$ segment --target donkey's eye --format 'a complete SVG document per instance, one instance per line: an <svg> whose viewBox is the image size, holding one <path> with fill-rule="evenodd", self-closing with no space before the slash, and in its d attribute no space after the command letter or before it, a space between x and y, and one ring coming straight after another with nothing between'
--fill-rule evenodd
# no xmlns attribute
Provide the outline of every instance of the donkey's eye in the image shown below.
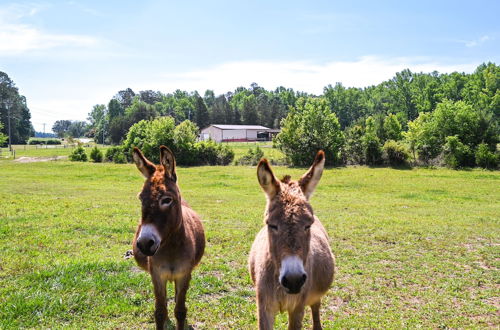
<svg viewBox="0 0 500 330"><path fill-rule="evenodd" d="M160 206L162 207L166 207L170 206L171 202L172 204L173 199L170 197L163 197L160 201Z"/></svg>
<svg viewBox="0 0 500 330"><path fill-rule="evenodd" d="M307 225L306 227L305 225L305 229L306 231L310 229L311 227L311 225Z"/></svg>
<svg viewBox="0 0 500 330"><path fill-rule="evenodd" d="M278 230L278 226L270 224L268 224L268 227L273 230L276 231Z"/></svg>

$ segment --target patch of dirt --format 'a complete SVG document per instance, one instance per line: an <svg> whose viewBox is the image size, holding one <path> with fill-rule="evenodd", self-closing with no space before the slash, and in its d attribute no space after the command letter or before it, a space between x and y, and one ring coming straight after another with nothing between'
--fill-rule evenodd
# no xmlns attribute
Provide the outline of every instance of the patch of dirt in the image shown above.
<svg viewBox="0 0 500 330"><path fill-rule="evenodd" d="M55 156L53 157L21 157L17 159L14 160L14 162L25 163L39 162L54 161L65 159L68 157L66 156Z"/></svg>

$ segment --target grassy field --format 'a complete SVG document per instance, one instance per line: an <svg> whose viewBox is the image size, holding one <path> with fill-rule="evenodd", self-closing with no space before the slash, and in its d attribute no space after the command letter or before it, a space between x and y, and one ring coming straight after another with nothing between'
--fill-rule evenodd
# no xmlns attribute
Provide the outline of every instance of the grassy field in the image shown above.
<svg viewBox="0 0 500 330"><path fill-rule="evenodd" d="M326 170L311 203L328 231L332 249L337 258L337 274L332 288L324 299L321 313L324 328L446 328L499 328L500 288L500 172L417 169L403 170L380 168L351 167ZM149 276L136 267L133 259L125 260L122 255L128 250L140 215L140 204L136 197L144 181L134 165L75 163L65 161L24 163L2 160L0 167L0 328L153 328L154 300ZM265 200L256 179L254 167L179 167L178 174L182 195L202 217L207 235L207 249L201 264L195 271L188 297L188 322L196 329L252 329L256 327L254 292L246 268L247 256L254 237L261 226ZM277 175L291 174L296 179L305 169L274 167ZM285 328L287 317L283 314L277 318L276 328ZM305 327L311 327L310 316L307 312ZM173 320L173 304L169 304L169 314ZM168 296L174 295L170 285Z"/></svg>
<svg viewBox="0 0 500 330"><path fill-rule="evenodd" d="M68 156L74 150L75 146L53 145L13 145L12 147L15 151L15 155L16 159L23 157L46 157L51 158L59 156ZM12 156L8 149L9 148L0 148L0 159L5 158L12 158ZM84 146L88 155L93 147L88 147ZM104 149L100 144L98 149L106 150L106 146Z"/></svg>
<svg viewBox="0 0 500 330"><path fill-rule="evenodd" d="M51 158L59 156L68 156L73 151L74 147L70 146L56 145L58 146L22 145L13 145L13 148L16 152L16 158L25 157L49 157ZM285 157L278 149L272 148L272 142L232 142L227 144L232 148L235 153L235 160L237 160L248 152L249 148L253 148L260 147L264 153L264 156L273 160L279 160ZM0 159L11 158L11 154L9 153L8 148L0 148ZM98 145L98 148L104 151L108 148L108 146L102 147L102 145ZM90 154L91 147L85 147L87 154Z"/></svg>

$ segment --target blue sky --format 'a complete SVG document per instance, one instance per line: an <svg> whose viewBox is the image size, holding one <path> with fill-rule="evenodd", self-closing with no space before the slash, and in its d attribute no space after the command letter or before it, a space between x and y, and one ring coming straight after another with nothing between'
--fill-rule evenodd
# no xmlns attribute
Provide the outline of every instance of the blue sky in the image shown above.
<svg viewBox="0 0 500 330"><path fill-rule="evenodd" d="M280 85L319 94L325 85L340 82L347 86L365 87L390 78L398 71L409 67L412 71L472 72L479 63L491 61L500 64L500 1L220 1L60 1L12 2L0 0L0 70L8 74L27 98L35 128L41 131L45 122L49 131L55 119L85 119L94 104L105 103L119 90L130 87L136 91L150 89L171 92L178 88L202 93L209 88L220 94L255 82L270 90Z"/></svg>

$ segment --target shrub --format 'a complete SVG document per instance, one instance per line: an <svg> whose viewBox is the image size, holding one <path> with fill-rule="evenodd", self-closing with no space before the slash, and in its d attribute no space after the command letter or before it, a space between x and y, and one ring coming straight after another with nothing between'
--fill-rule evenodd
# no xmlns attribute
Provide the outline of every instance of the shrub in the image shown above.
<svg viewBox="0 0 500 330"><path fill-rule="evenodd" d="M226 145L216 143L212 139L207 141L201 141L196 143L195 145L198 161L197 163L201 165L228 165L233 161L234 157L234 152L231 148Z"/></svg>
<svg viewBox="0 0 500 330"><path fill-rule="evenodd" d="M7 142L8 138L8 136L2 133L3 125L0 121L0 146L2 146Z"/></svg>
<svg viewBox="0 0 500 330"><path fill-rule="evenodd" d="M119 164L123 164L127 163L127 159L124 153L116 153L113 158L113 162Z"/></svg>
<svg viewBox="0 0 500 330"><path fill-rule="evenodd" d="M79 146L80 147L75 148L71 154L69 155L69 159L72 161L80 161L84 162L87 161L87 153L86 155L85 150L83 147Z"/></svg>
<svg viewBox="0 0 500 330"><path fill-rule="evenodd" d="M58 139L54 139L38 138L30 138L28 141L28 145L45 145L43 144L52 145L60 145L61 143L62 142Z"/></svg>
<svg viewBox="0 0 500 330"><path fill-rule="evenodd" d="M461 167L470 166L474 166L474 155L470 148L462 143L457 136L448 136L445 140L446 142L443 149L444 151L445 162L447 166L456 169Z"/></svg>
<svg viewBox="0 0 500 330"><path fill-rule="evenodd" d="M105 158L106 160L112 162L110 161L116 162L115 159L116 158L120 162L124 159L126 163L127 159L122 147L118 146L114 146L109 148L106 151Z"/></svg>
<svg viewBox="0 0 500 330"><path fill-rule="evenodd" d="M260 160L264 155L263 151L262 150L259 146L256 146L255 150L252 148L249 149L246 154L237 160L236 163L238 165L250 165L254 166L257 165Z"/></svg>
<svg viewBox="0 0 500 330"><path fill-rule="evenodd" d="M360 125L356 125L350 127L346 129L345 134L345 144L342 150L342 158L345 163L350 165L353 164L362 164L364 161L363 135L364 133L363 129Z"/></svg>
<svg viewBox="0 0 500 330"><path fill-rule="evenodd" d="M61 140L57 139L48 139L46 142L47 145L61 145Z"/></svg>
<svg viewBox="0 0 500 330"><path fill-rule="evenodd" d="M326 162L329 164L339 163L340 157L340 150L344 142L344 138L337 116L331 111L327 101L323 98L302 97L297 100L295 107L290 109L288 115L281 123L282 128L280 133L276 137L274 141L277 147L291 160L293 165L308 166L315 156L317 151L321 149L326 153Z"/></svg>
<svg viewBox="0 0 500 330"><path fill-rule="evenodd" d="M476 163L479 167L491 169L495 169L498 165L499 159L497 155L490 151L488 145L484 143L480 143L476 151L475 156Z"/></svg>
<svg viewBox="0 0 500 330"><path fill-rule="evenodd" d="M132 126L129 130L126 138L123 144L123 151L127 157L131 155L133 147L138 147L148 159L155 163L159 163L159 148L162 144L174 150L174 133L175 125L173 117L159 117L150 121L146 120L142 120Z"/></svg>
<svg viewBox="0 0 500 330"><path fill-rule="evenodd" d="M368 134L363 137L363 145L364 157L366 164L373 165L380 164L382 160L382 149L379 140L377 136L370 134Z"/></svg>
<svg viewBox="0 0 500 330"><path fill-rule="evenodd" d="M90 157L90 159L94 162L99 163L103 161L103 155L102 151L97 148L97 146L91 150Z"/></svg>
<svg viewBox="0 0 500 330"><path fill-rule="evenodd" d="M115 154L119 153L123 153L123 151L122 147L118 146L112 146L114 147L109 147L106 151L104 158L108 161L113 161Z"/></svg>
<svg viewBox="0 0 500 330"><path fill-rule="evenodd" d="M172 147L174 153L176 157L176 163L183 165L195 165L198 161L198 157L195 146L196 141L198 134L198 127L192 121L186 120L175 127L173 134L174 141Z"/></svg>
<svg viewBox="0 0 500 330"><path fill-rule="evenodd" d="M409 153L406 147L402 144L393 140L387 140L383 147L384 157L389 164L393 166L402 165L406 163L409 157Z"/></svg>

